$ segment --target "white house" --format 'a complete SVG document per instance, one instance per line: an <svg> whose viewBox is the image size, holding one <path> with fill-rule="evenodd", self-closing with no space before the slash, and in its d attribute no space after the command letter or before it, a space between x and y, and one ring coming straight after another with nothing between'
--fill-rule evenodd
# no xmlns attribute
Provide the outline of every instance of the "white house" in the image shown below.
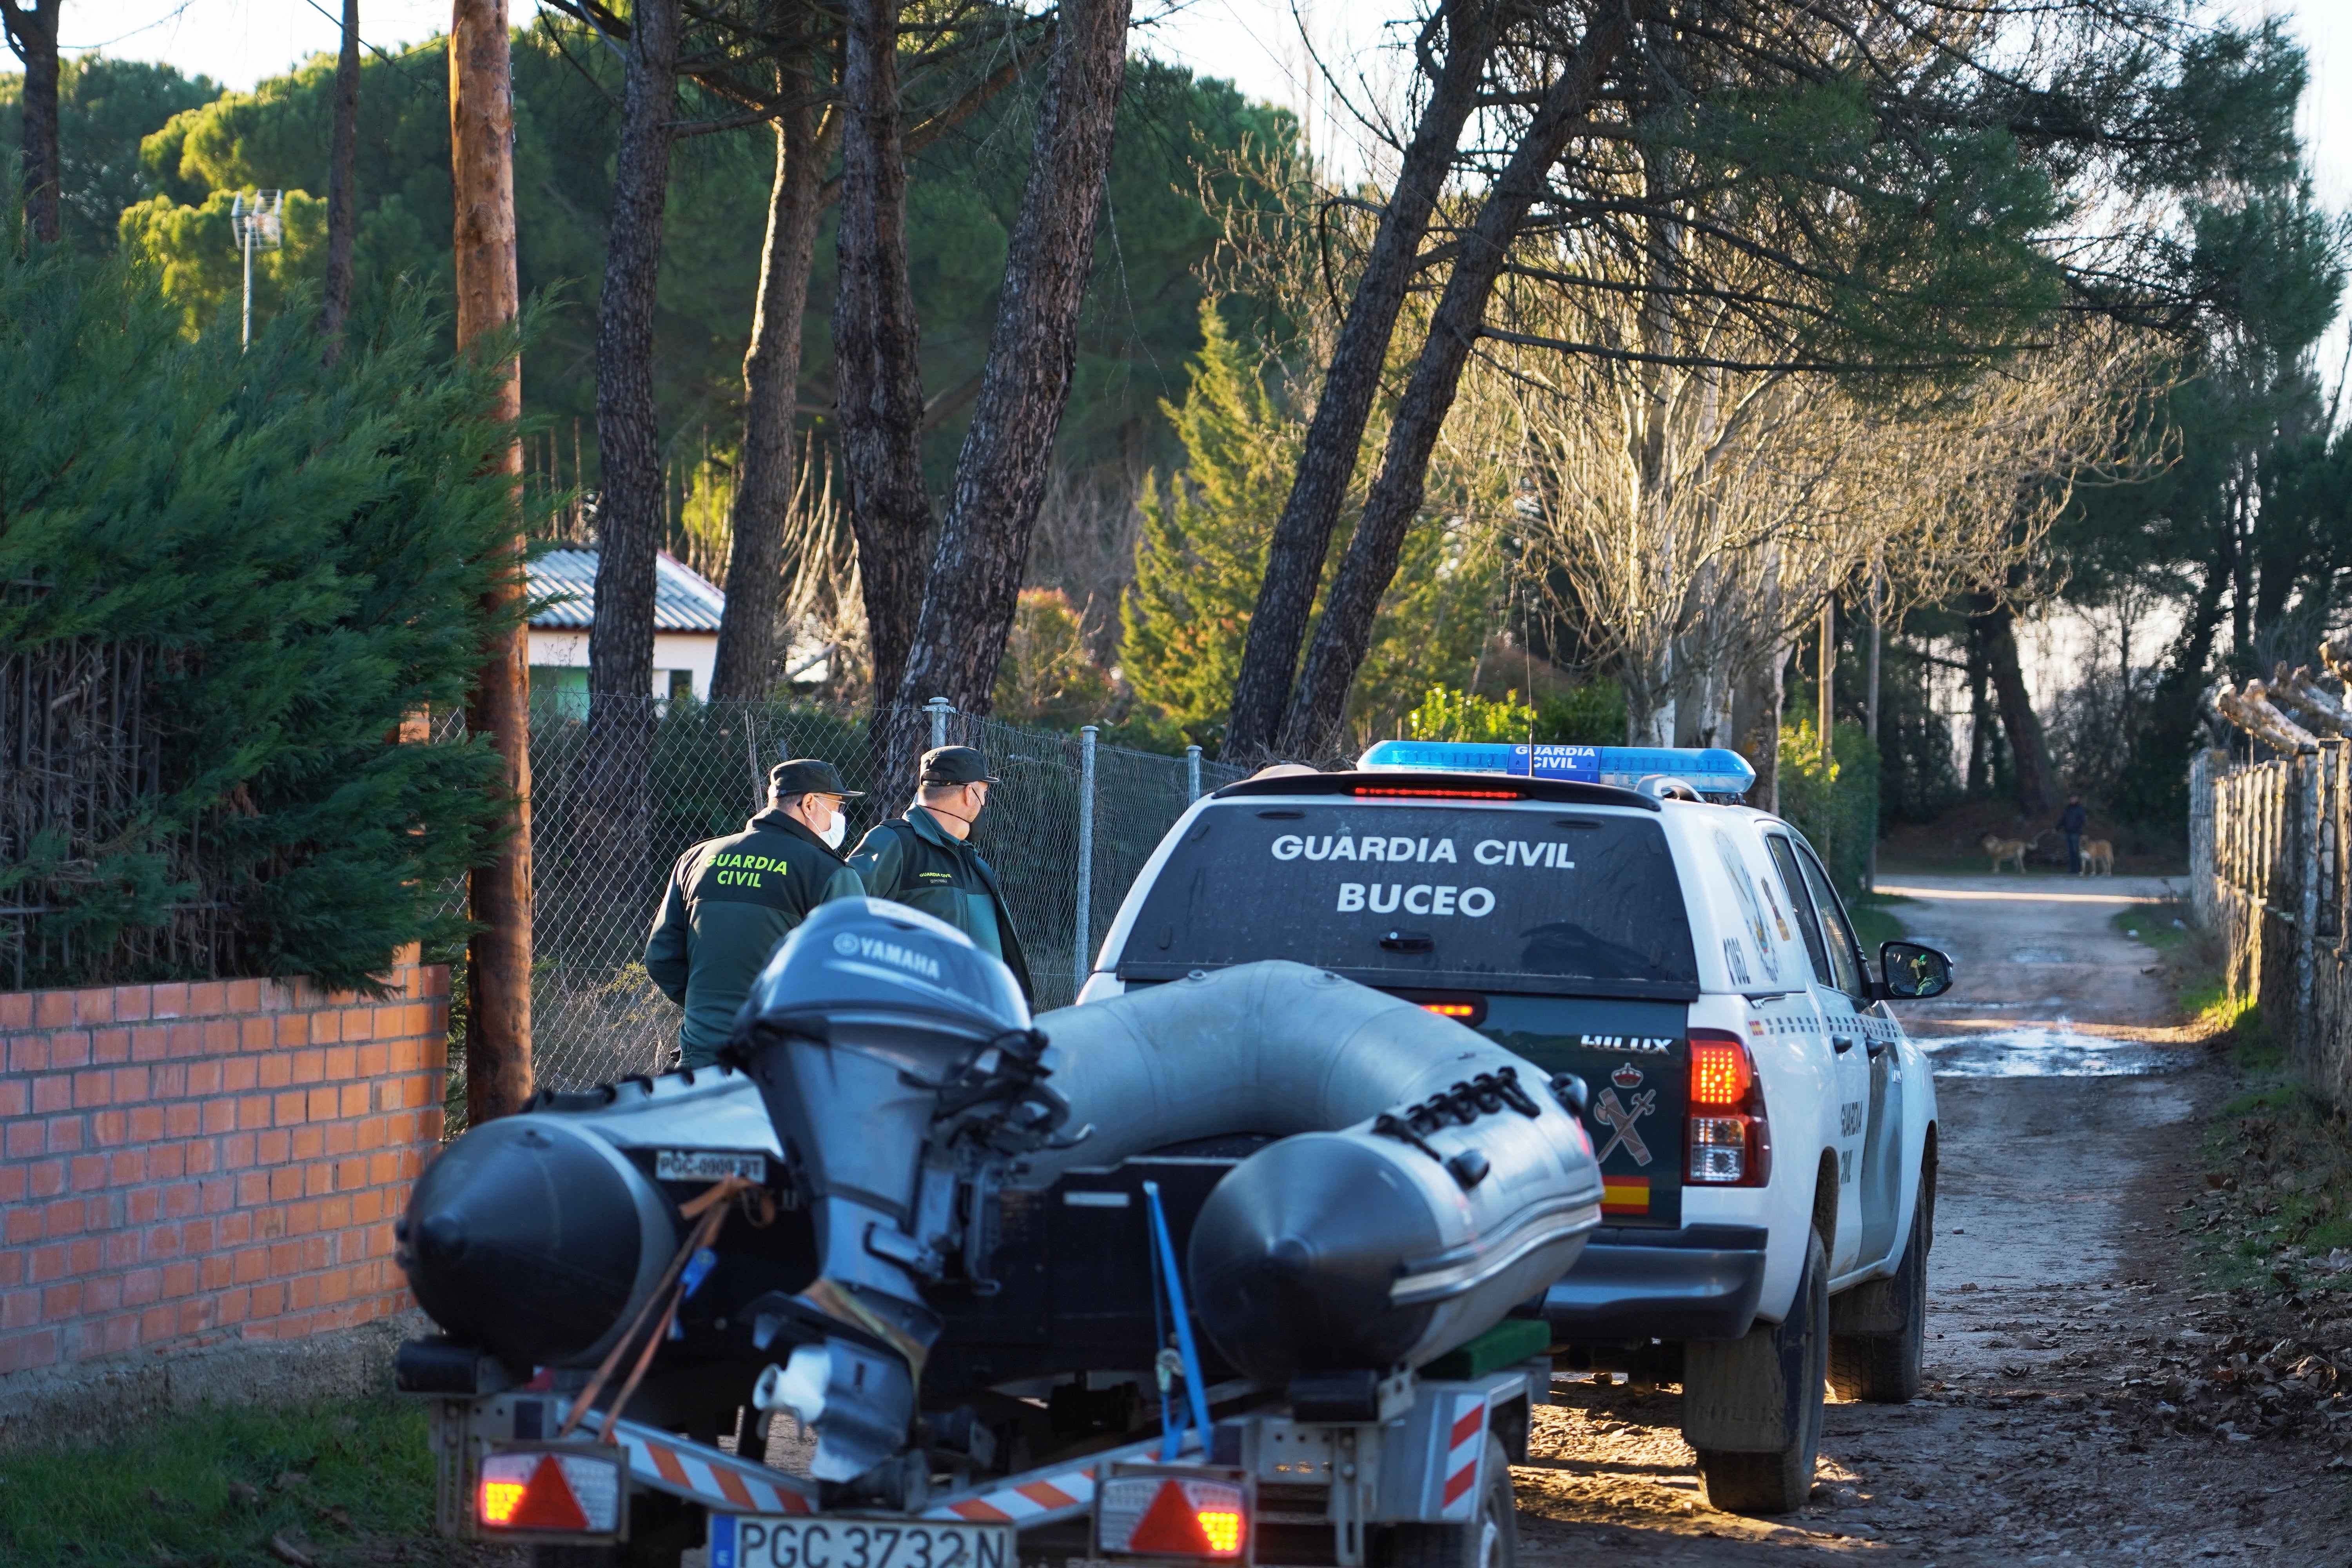
<svg viewBox="0 0 2352 1568"><path fill-rule="evenodd" d="M590 634L593 620L597 551L567 548L550 551L530 563L529 590L532 602L545 602L529 621L529 662L533 697L586 712ZM723 591L665 552L656 556L653 696L709 700L725 600Z"/></svg>

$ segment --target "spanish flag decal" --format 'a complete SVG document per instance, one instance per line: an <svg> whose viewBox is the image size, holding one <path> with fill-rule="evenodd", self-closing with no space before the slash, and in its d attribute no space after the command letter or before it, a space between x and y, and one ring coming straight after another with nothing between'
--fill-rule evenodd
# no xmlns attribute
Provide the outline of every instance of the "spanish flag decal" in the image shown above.
<svg viewBox="0 0 2352 1568"><path fill-rule="evenodd" d="M1631 1176L1604 1173L1601 1209L1604 1215L1646 1215L1650 1208L1650 1179L1644 1176Z"/></svg>

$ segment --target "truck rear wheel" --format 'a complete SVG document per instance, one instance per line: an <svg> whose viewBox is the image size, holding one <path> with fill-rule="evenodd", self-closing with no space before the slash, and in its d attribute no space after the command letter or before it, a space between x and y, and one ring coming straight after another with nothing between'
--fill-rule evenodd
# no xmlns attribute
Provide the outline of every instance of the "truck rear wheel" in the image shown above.
<svg viewBox="0 0 2352 1568"><path fill-rule="evenodd" d="M1483 1464L1486 1475L1474 1518L1465 1522L1402 1524L1391 1528L1383 1568L1516 1568L1517 1536L1516 1511L1508 1458L1501 1442L1490 1432L1486 1437Z"/></svg>
<svg viewBox="0 0 2352 1568"><path fill-rule="evenodd" d="M1893 1278L1857 1288L1876 1294L1872 1305L1898 1324L1891 1331L1838 1332L1831 1337L1829 1382L1842 1398L1877 1403L1906 1404L1916 1397L1922 1386L1927 1252L1926 1237L1931 1219L1931 1208L1924 1202L1917 1206L1911 1235Z"/></svg>
<svg viewBox="0 0 2352 1568"><path fill-rule="evenodd" d="M1787 1439L1770 1449L1718 1449L1705 1445L1708 1431L1703 1423L1692 1437L1711 1504L1724 1511L1770 1515L1792 1511L1805 1501L1811 1490L1820 1440L1830 1335L1827 1256L1820 1233L1810 1231L1806 1262L1789 1314L1780 1325L1760 1325L1717 1352L1708 1341L1686 1346L1686 1429L1692 1423L1690 1405L1695 1392L1717 1409L1769 1404L1774 1408L1755 1410L1755 1426L1783 1435ZM1713 1373L1726 1386L1708 1387Z"/></svg>

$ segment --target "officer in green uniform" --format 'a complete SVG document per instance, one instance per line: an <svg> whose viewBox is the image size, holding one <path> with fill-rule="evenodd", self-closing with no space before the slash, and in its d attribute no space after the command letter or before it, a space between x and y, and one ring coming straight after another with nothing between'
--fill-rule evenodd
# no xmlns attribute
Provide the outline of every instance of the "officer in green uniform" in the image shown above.
<svg viewBox="0 0 2352 1568"><path fill-rule="evenodd" d="M1027 997L1034 1001L1034 991L1018 935L994 871L968 841L972 825L986 805L991 785L1001 781L989 774L984 756L974 748L950 745L927 752L921 760L919 797L899 820L883 822L870 830L850 858L872 895L906 904L955 926L984 951L1006 963Z"/></svg>
<svg viewBox="0 0 2352 1568"><path fill-rule="evenodd" d="M736 1016L773 951L821 902L866 893L861 878L843 861L840 849L847 826L840 805L862 793L845 790L835 766L819 759L794 759L779 763L769 774L769 807L749 820L740 833L696 844L676 861L662 908L649 933L645 962L650 976L665 994L686 1008L679 1038L686 1067L708 1066L730 1037Z"/></svg>

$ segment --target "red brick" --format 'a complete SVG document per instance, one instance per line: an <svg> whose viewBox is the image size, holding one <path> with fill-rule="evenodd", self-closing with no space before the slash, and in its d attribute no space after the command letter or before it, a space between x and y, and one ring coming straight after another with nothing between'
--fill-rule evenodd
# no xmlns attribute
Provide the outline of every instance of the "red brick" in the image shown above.
<svg viewBox="0 0 2352 1568"><path fill-rule="evenodd" d="M29 1086L25 1080L12 1077L0 1079L0 1119L18 1117L28 1113L30 1103Z"/></svg>
<svg viewBox="0 0 2352 1568"><path fill-rule="evenodd" d="M70 1026L74 1018L75 994L69 991L50 991L33 994L33 1026L41 1029L56 1029Z"/></svg>
<svg viewBox="0 0 2352 1568"><path fill-rule="evenodd" d="M304 1195L304 1167L293 1165L281 1165L270 1171L268 1184L270 1201L284 1202Z"/></svg>
<svg viewBox="0 0 2352 1568"><path fill-rule="evenodd" d="M88 1274L103 1265L103 1248L97 1237L80 1237L66 1242L66 1258L68 1272L77 1275Z"/></svg>
<svg viewBox="0 0 2352 1568"><path fill-rule="evenodd" d="M154 1150L130 1149L118 1151L110 1156L93 1157L105 1159L108 1164L106 1179L110 1184L123 1186L134 1185L149 1179L150 1154L161 1154L165 1152L161 1148Z"/></svg>
<svg viewBox="0 0 2352 1568"><path fill-rule="evenodd" d="M118 1022L133 1022L147 1019L152 1013L152 993L151 987L144 985L123 985L114 989L113 1018Z"/></svg>
<svg viewBox="0 0 2352 1568"><path fill-rule="evenodd" d="M182 1226L183 1250L190 1256L198 1256L210 1252L214 1247L216 1235L222 1227L214 1219L200 1217L187 1220Z"/></svg>
<svg viewBox="0 0 2352 1568"><path fill-rule="evenodd" d="M257 1163L264 1168L281 1165L291 1157L291 1130L280 1128L257 1133L256 1139Z"/></svg>
<svg viewBox="0 0 2352 1568"><path fill-rule="evenodd" d="M282 1089L288 1087L292 1078L293 1057L291 1053L278 1052L257 1058L259 1073L258 1087L267 1089Z"/></svg>
<svg viewBox="0 0 2352 1568"><path fill-rule="evenodd" d="M107 1069L100 1068L76 1073L73 1078L75 1104L81 1108L103 1107L112 1102L112 1073Z"/></svg>
<svg viewBox="0 0 2352 1568"><path fill-rule="evenodd" d="M299 1089L287 1089L273 1096L273 1123L279 1128L288 1127L303 1121L307 1118L309 1096L307 1092Z"/></svg>
<svg viewBox="0 0 2352 1568"><path fill-rule="evenodd" d="M142 1105L131 1108L129 1113L129 1130L131 1142L151 1142L160 1140L163 1135L163 1119L161 1106Z"/></svg>
<svg viewBox="0 0 2352 1568"><path fill-rule="evenodd" d="M81 1310L84 1281L68 1280L47 1288L41 1293L42 1318L47 1321L58 1322L79 1315Z"/></svg>
<svg viewBox="0 0 2352 1568"><path fill-rule="evenodd" d="M109 1183L110 1156L101 1154L77 1155L67 1162L69 1185L76 1193L85 1193L106 1186ZM133 1159L144 1165L135 1150L110 1157L116 1159ZM137 1175L129 1180L140 1180Z"/></svg>
<svg viewBox="0 0 2352 1568"><path fill-rule="evenodd" d="M53 1154L71 1153L79 1151L83 1147L84 1120L78 1116L64 1116L50 1119L44 1124L45 1142L47 1152Z"/></svg>
<svg viewBox="0 0 2352 1568"><path fill-rule="evenodd" d="M240 1250L235 1256L234 1278L239 1285L247 1285L266 1278L268 1272L268 1253L266 1247L255 1247Z"/></svg>
<svg viewBox="0 0 2352 1568"><path fill-rule="evenodd" d="M7 1039L8 1071L17 1074L27 1074L46 1070L49 1064L47 1034L18 1035Z"/></svg>
<svg viewBox="0 0 2352 1568"><path fill-rule="evenodd" d="M26 1167L28 1194L34 1199L44 1200L56 1197L67 1192L68 1183L68 1170L66 1162L60 1159L41 1161Z"/></svg>
<svg viewBox="0 0 2352 1568"><path fill-rule="evenodd" d="M289 1159L299 1162L315 1161L324 1152L326 1123L314 1123L291 1130Z"/></svg>
<svg viewBox="0 0 2352 1568"><path fill-rule="evenodd" d="M222 1092L233 1094L242 1094L258 1089L260 1065L267 1058L241 1057L221 1064L223 1073Z"/></svg>
<svg viewBox="0 0 2352 1568"><path fill-rule="evenodd" d="M74 997L74 1022L86 1026L110 1024L115 1021L116 991L111 987L99 987L77 992Z"/></svg>
<svg viewBox="0 0 2352 1568"><path fill-rule="evenodd" d="M184 1017L189 1014L187 984L157 984L152 990L151 1016L158 1019Z"/></svg>
<svg viewBox="0 0 2352 1568"><path fill-rule="evenodd" d="M201 1209L205 1214L220 1215L233 1211L236 1205L235 1191L236 1177L225 1174L220 1176L207 1178L199 1184L202 1193Z"/></svg>
<svg viewBox="0 0 2352 1568"><path fill-rule="evenodd" d="M128 1141L129 1133L128 1113L118 1109L96 1112L89 1119L93 1142L100 1146L118 1145Z"/></svg>
<svg viewBox="0 0 2352 1568"><path fill-rule="evenodd" d="M308 1015L298 1012L278 1015L274 1020L275 1042L281 1048L299 1046L310 1041L310 1028Z"/></svg>
<svg viewBox="0 0 2352 1568"><path fill-rule="evenodd" d="M142 1226L151 1224L162 1216L165 1189L158 1187L143 1187L126 1194L125 1223Z"/></svg>
<svg viewBox="0 0 2352 1568"><path fill-rule="evenodd" d="M180 1301L177 1310L177 1333L184 1337L202 1333L213 1327L216 1303L211 1297L200 1297Z"/></svg>
<svg viewBox="0 0 2352 1568"><path fill-rule="evenodd" d="M130 1060L131 1030L118 1027L94 1030L92 1034L92 1060L103 1064L119 1064Z"/></svg>
<svg viewBox="0 0 2352 1568"><path fill-rule="evenodd" d="M275 1047L277 1038L274 1020L267 1016L251 1016L237 1019L239 1048L248 1052L269 1050Z"/></svg>
<svg viewBox="0 0 2352 1568"><path fill-rule="evenodd" d="M169 1222L150 1226L142 1235L142 1256L149 1261L183 1257L187 1251L185 1227L174 1219ZM176 1215L191 1212L185 1209L171 1211Z"/></svg>
<svg viewBox="0 0 2352 1568"><path fill-rule="evenodd" d="M205 1055L208 1048L208 1025L202 1021L187 1020L170 1024L167 1027L167 1052L168 1057L184 1058Z"/></svg>
<svg viewBox="0 0 2352 1568"><path fill-rule="evenodd" d="M379 1220L385 1212L385 1195L382 1188L373 1188L352 1194L352 1223L355 1226L367 1226Z"/></svg>
<svg viewBox="0 0 2352 1568"><path fill-rule="evenodd" d="M40 1123L26 1121L11 1122L5 1129L5 1150L6 1157L13 1159L26 1159L44 1152L46 1142L45 1128Z"/></svg>
<svg viewBox="0 0 2352 1568"><path fill-rule="evenodd" d="M331 1010L321 1009L309 1014L310 1026L309 1039L315 1044L334 1043L341 1038L342 1016Z"/></svg>
<svg viewBox="0 0 2352 1568"><path fill-rule="evenodd" d="M0 1166L0 1205L13 1205L23 1201L27 1186L26 1166L11 1164Z"/></svg>
<svg viewBox="0 0 2352 1568"><path fill-rule="evenodd" d="M236 1202L239 1207L253 1207L268 1201L270 1194L269 1175L268 1172L256 1170L244 1173L236 1176Z"/></svg>
<svg viewBox="0 0 2352 1568"><path fill-rule="evenodd" d="M250 1308L250 1289L239 1288L222 1291L217 1298L215 1321L224 1327L237 1324L246 1321Z"/></svg>
<svg viewBox="0 0 2352 1568"><path fill-rule="evenodd" d="M43 1214L45 1234L52 1237L78 1236L85 1229L86 1213L84 1201L78 1197L58 1199L46 1205Z"/></svg>
<svg viewBox="0 0 2352 1568"><path fill-rule="evenodd" d="M334 1185L338 1191L352 1192L368 1185L368 1161L362 1156L336 1161Z"/></svg>
<svg viewBox="0 0 2352 1568"><path fill-rule="evenodd" d="M30 1266L27 1272L27 1280L36 1285L63 1278L70 1271L66 1248L59 1245L35 1246L30 1252ZM38 1213L27 1212L37 1228Z"/></svg>
<svg viewBox="0 0 2352 1568"><path fill-rule="evenodd" d="M33 1097L33 1109L36 1113L53 1113L72 1109L72 1079L70 1075L57 1074L35 1078L32 1082Z"/></svg>
<svg viewBox="0 0 2352 1568"><path fill-rule="evenodd" d="M200 1102L180 1101L165 1106L165 1132L167 1137L177 1139L190 1138L203 1132L202 1118L205 1108Z"/></svg>
<svg viewBox="0 0 2352 1568"><path fill-rule="evenodd" d="M173 1026L151 1023L137 1026L131 1031L131 1059L139 1061L153 1061L163 1059L169 1054Z"/></svg>
<svg viewBox="0 0 2352 1568"><path fill-rule="evenodd" d="M143 1256L141 1235L121 1228L122 1218L119 1214L110 1217L110 1232L101 1238L104 1251L103 1267L111 1271L126 1269L137 1264Z"/></svg>
<svg viewBox="0 0 2352 1568"><path fill-rule="evenodd" d="M257 1321L276 1317L286 1310L286 1287L283 1281L271 1280L254 1284L251 1292L250 1318Z"/></svg>
<svg viewBox="0 0 2352 1568"><path fill-rule="evenodd" d="M339 1158L350 1155L357 1147L357 1122L350 1120L340 1120L325 1127L321 1152L328 1156Z"/></svg>
<svg viewBox="0 0 2352 1568"><path fill-rule="evenodd" d="M31 1027L35 993L19 993L0 994L0 1030L22 1030Z"/></svg>
<svg viewBox="0 0 2352 1568"><path fill-rule="evenodd" d="M59 1358L59 1342L56 1329L42 1329L0 1342L0 1374L56 1364Z"/></svg>
<svg viewBox="0 0 2352 1568"><path fill-rule="evenodd" d="M363 1083L347 1084L336 1093L339 1100L335 1115L353 1118L367 1114L373 1108L371 1104L370 1085Z"/></svg>
<svg viewBox="0 0 2352 1568"><path fill-rule="evenodd" d="M219 1289L232 1283L234 1272L234 1257L224 1254L213 1254L196 1259L201 1280L200 1289L210 1291Z"/></svg>
<svg viewBox="0 0 2352 1568"><path fill-rule="evenodd" d="M174 1300L192 1294L197 1288L198 1265L192 1261L167 1263L157 1271L159 1294L163 1299Z"/></svg>
<svg viewBox="0 0 2352 1568"><path fill-rule="evenodd" d="M39 1238L41 1235L41 1217L38 1210L20 1203L8 1207L0 1216L0 1233L5 1233L5 1241L11 1247L21 1247Z"/></svg>
<svg viewBox="0 0 2352 1568"><path fill-rule="evenodd" d="M40 1321L40 1293L36 1290L14 1290L5 1296L0 1296L0 1330L16 1330L31 1326Z"/></svg>
<svg viewBox="0 0 2352 1568"><path fill-rule="evenodd" d="M214 981L191 984L188 988L188 1012L193 1017L214 1018L230 1010L226 1005L226 988L225 983Z"/></svg>
<svg viewBox="0 0 2352 1568"><path fill-rule="evenodd" d="M224 1088L224 1063L217 1060L204 1060L186 1064L184 1093L199 1098L218 1095Z"/></svg>
<svg viewBox="0 0 2352 1568"><path fill-rule="evenodd" d="M226 1011L238 1014L248 1014L259 1011L262 1005L262 983L256 979L243 979L227 982L226 994Z"/></svg>
<svg viewBox="0 0 2352 1568"><path fill-rule="evenodd" d="M118 1068L114 1073L111 1091L114 1102L122 1103L142 1099L174 1099L186 1094L186 1063L164 1063L152 1068L134 1067Z"/></svg>
<svg viewBox="0 0 2352 1568"><path fill-rule="evenodd" d="M205 1020L202 1026L203 1051L209 1055L223 1055L238 1051L242 1037L240 1022L233 1018L213 1017Z"/></svg>
<svg viewBox="0 0 2352 1568"><path fill-rule="evenodd" d="M239 1129L248 1131L267 1128L271 1125L271 1100L269 1096L257 1094L241 1097L237 1102L237 1125Z"/></svg>
<svg viewBox="0 0 2352 1568"><path fill-rule="evenodd" d="M85 1282L81 1315L88 1316L113 1312L119 1310L125 1304L123 1300L128 1276L103 1275Z"/></svg>
<svg viewBox="0 0 2352 1568"><path fill-rule="evenodd" d="M170 1304L158 1304L146 1310L139 1318L139 1332L141 1342L155 1343L170 1339L174 1334L179 1316L178 1308Z"/></svg>

